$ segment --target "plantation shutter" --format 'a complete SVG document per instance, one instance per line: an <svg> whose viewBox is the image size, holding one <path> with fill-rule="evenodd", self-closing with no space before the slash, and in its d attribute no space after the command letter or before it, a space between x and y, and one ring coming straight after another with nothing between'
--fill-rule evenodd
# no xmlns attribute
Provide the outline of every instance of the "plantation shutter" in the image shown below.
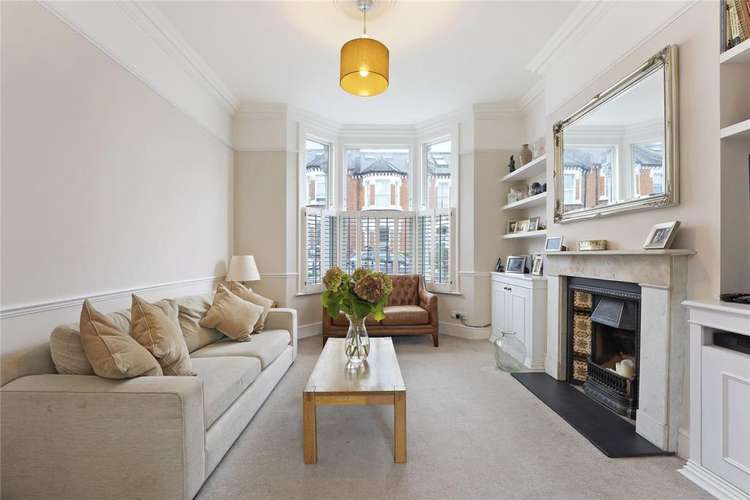
<svg viewBox="0 0 750 500"><path fill-rule="evenodd" d="M420 212L417 216L417 247L418 273L422 275L426 283L431 283L433 279L432 271L433 267L433 236L434 230L433 219L433 215L432 211Z"/></svg>
<svg viewBox="0 0 750 500"><path fill-rule="evenodd" d="M397 268L396 272L399 274L409 274L414 272L414 233L415 217L411 215L409 216L397 219L398 224L397 231Z"/></svg>
<svg viewBox="0 0 750 500"><path fill-rule="evenodd" d="M451 260L453 247L452 222L452 211L449 209L437 209L435 215L434 223L435 229L435 234L434 238L435 244L435 270L433 276L433 283L449 287L453 284Z"/></svg>
<svg viewBox="0 0 750 500"><path fill-rule="evenodd" d="M396 246L396 219L389 217L383 217L378 219L378 270L387 274L394 274L394 257Z"/></svg>
<svg viewBox="0 0 750 500"><path fill-rule="evenodd" d="M357 246L358 222L357 214L345 213L339 216L340 232L341 237L340 242L339 266L347 273L352 274L357 266L357 255L358 251Z"/></svg>
<svg viewBox="0 0 750 500"><path fill-rule="evenodd" d="M360 242L358 267L374 270L376 269L378 229L378 221L376 217L364 216L359 217L360 222L359 241Z"/></svg>
<svg viewBox="0 0 750 500"><path fill-rule="evenodd" d="M306 290L322 283L323 267L323 263L322 259L323 255L322 241L323 225L323 214L321 209L308 207L303 209L303 224L305 245L304 264L304 278L303 283Z"/></svg>

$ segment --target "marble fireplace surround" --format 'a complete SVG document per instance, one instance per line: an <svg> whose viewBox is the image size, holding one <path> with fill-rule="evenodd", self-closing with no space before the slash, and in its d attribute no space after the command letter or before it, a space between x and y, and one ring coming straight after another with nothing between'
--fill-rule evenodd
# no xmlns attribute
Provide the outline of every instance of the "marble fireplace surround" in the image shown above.
<svg viewBox="0 0 750 500"><path fill-rule="evenodd" d="M567 345L567 277L581 277L635 283L641 286L640 364L639 373L639 407L636 414L636 432L663 450L676 452L680 420L684 380L687 362L688 339L686 314L680 303L686 299L687 260L694 250L617 250L582 252L577 251L547 252L544 267L547 278L548 308L545 371L558 380L566 380L565 366Z"/></svg>

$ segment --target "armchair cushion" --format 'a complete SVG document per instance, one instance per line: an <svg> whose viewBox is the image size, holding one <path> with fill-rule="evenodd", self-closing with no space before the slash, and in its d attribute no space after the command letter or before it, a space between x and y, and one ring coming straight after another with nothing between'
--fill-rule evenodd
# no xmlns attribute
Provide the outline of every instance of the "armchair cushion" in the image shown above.
<svg viewBox="0 0 750 500"><path fill-rule="evenodd" d="M393 290L390 296L388 305L393 306L410 305L414 305L418 304L418 294L420 286L420 279L419 275L396 275L391 277L393 284Z"/></svg>
<svg viewBox="0 0 750 500"><path fill-rule="evenodd" d="M387 306L384 308L385 318L380 322L384 325L423 325L429 323L429 315L427 310L415 305L402 305L400 306Z"/></svg>

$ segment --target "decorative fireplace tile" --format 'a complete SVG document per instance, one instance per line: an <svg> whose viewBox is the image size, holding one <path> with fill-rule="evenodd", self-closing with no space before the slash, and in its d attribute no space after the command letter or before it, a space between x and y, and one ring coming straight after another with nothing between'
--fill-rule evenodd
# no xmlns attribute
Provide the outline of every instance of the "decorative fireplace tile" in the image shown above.
<svg viewBox="0 0 750 500"><path fill-rule="evenodd" d="M573 350L575 354L590 355L591 353L591 334L592 330L591 319L589 315L576 312L573 319Z"/></svg>

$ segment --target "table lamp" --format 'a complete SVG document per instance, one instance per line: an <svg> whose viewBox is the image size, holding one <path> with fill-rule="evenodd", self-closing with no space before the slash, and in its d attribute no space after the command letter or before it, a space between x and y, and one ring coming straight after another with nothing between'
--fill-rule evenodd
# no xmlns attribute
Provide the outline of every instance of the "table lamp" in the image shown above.
<svg viewBox="0 0 750 500"><path fill-rule="evenodd" d="M226 278L229 281L247 282L252 281L260 281L260 276L255 261L254 256L250 255L241 255L239 256L233 256L230 262L229 269Z"/></svg>

